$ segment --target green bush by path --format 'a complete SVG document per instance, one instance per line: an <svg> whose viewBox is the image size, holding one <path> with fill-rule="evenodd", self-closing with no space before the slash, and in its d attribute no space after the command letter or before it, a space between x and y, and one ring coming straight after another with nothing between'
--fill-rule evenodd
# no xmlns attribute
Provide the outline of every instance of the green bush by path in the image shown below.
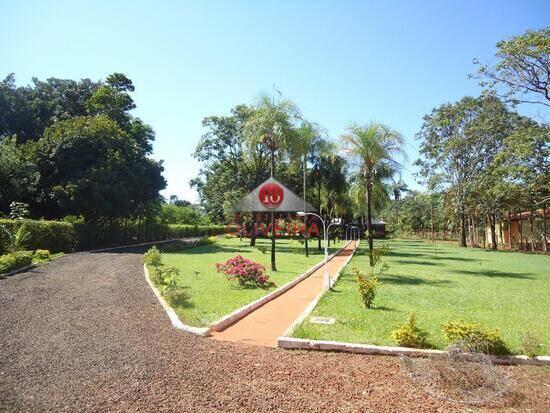
<svg viewBox="0 0 550 413"><path fill-rule="evenodd" d="M184 286L185 299L172 300L173 308L184 323L195 326L206 326L237 309L265 295L295 278L317 263L323 260L324 253L315 248L309 247L310 257L305 257L304 247L301 243L288 239L277 239L277 272L270 272L270 254L263 254L255 247L250 247L250 239L224 238L213 244L183 249L178 252L169 247L167 252L161 252L162 264L167 267L171 266L179 269L178 285ZM222 263L236 256L240 255L263 265L268 271L269 279L276 284L268 287L244 286L239 286L237 281L227 280L225 275L217 272L216 263ZM265 246L269 251L271 241L267 239L257 239L255 244ZM331 253L342 247L344 243L339 243L331 249ZM158 247L164 251L164 244Z"/></svg>
<svg viewBox="0 0 550 413"><path fill-rule="evenodd" d="M68 252L73 251L77 243L76 234L72 224L58 221L32 220L28 219L18 220L14 220L0 219L0 226L5 228L11 233L15 233L24 223L28 236L23 243L25 248L29 250L46 249L55 252ZM4 231L0 230L0 253L6 251L8 243L8 236Z"/></svg>
<svg viewBox="0 0 550 413"><path fill-rule="evenodd" d="M133 236L137 229L118 224L102 225L84 223L80 218L70 217L68 222L25 219L21 220L0 219L0 227L4 227L8 232L14 234L24 223L28 236L23 244L24 248L29 250L46 249L53 253L60 252L70 252L76 249L84 250L107 246L113 246L141 242L164 240L178 238L214 236L223 234L234 229L221 225L167 225L156 223L151 223L145 226L139 239ZM8 251L9 234L0 228L0 254Z"/></svg>
<svg viewBox="0 0 550 413"><path fill-rule="evenodd" d="M33 260L33 253L30 251L17 251L0 256L0 274L10 272L20 268L22 268L31 264Z"/></svg>
<svg viewBox="0 0 550 413"><path fill-rule="evenodd" d="M391 268L379 277L382 285L377 294L375 305L369 311L365 310L351 269L355 267L366 271L368 267L368 255L360 254L354 257L332 291L324 295L314 310L311 316L336 317L336 323L332 325L311 324L307 318L293 335L302 338L343 341L381 345L396 345L390 333L405 321L409 314L415 312L422 325L430 334L430 342L437 348L443 349L447 345L441 325L449 321L462 320L472 323L478 323L488 330L499 329L504 341L513 353L520 353L525 333L531 332L540 338L542 343L541 354L550 354L550 271L550 256L509 252L497 252L439 244L434 248L433 244L420 241L391 240L383 242L390 246L390 253L385 259ZM366 250L366 243L362 243L360 249Z"/></svg>

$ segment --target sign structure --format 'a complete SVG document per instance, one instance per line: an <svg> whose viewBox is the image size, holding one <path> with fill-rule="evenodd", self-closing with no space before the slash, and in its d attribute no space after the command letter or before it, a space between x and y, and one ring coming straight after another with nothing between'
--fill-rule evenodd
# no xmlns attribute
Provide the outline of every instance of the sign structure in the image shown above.
<svg viewBox="0 0 550 413"><path fill-rule="evenodd" d="M269 178L237 203L234 208L234 212L286 212L309 211L317 211L313 206L299 197L286 187L274 178Z"/></svg>
<svg viewBox="0 0 550 413"><path fill-rule="evenodd" d="M270 209L275 209L280 206L284 199L284 190L282 186L275 182L270 182L262 185L259 189L258 198L261 204Z"/></svg>

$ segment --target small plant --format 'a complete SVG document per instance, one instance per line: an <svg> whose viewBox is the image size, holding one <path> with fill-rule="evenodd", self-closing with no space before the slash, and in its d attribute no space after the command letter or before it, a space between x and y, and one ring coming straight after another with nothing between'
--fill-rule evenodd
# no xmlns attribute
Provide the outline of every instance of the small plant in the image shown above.
<svg viewBox="0 0 550 413"><path fill-rule="evenodd" d="M160 266L161 264L161 254L157 247L155 246L154 246L148 250L144 255L143 258L143 262L146 264L155 268Z"/></svg>
<svg viewBox="0 0 550 413"><path fill-rule="evenodd" d="M503 339L498 329L485 329L478 323L469 323L462 321L447 322L442 324L445 340L449 343L459 346L463 350L473 352L483 353L497 355L509 355L510 351Z"/></svg>
<svg viewBox="0 0 550 413"><path fill-rule="evenodd" d="M170 292L175 291L179 289L178 280L179 272L178 268L172 266L168 266L168 267L157 269L157 276L160 282L161 286L160 290L162 295L165 295Z"/></svg>
<svg viewBox="0 0 550 413"><path fill-rule="evenodd" d="M26 223L24 223L18 227L17 230L11 231L4 225L0 226L0 228L4 234L8 236L6 248L8 252L15 252L20 251L24 249L24 243L29 240L30 234L27 228Z"/></svg>
<svg viewBox="0 0 550 413"><path fill-rule="evenodd" d="M34 252L34 256L39 259L45 260L49 260L50 258L50 251L45 249L39 249Z"/></svg>
<svg viewBox="0 0 550 413"><path fill-rule="evenodd" d="M522 353L526 355L530 358L534 358L541 354L542 347L542 341L540 336L531 331L529 331L523 335L522 342Z"/></svg>
<svg viewBox="0 0 550 413"><path fill-rule="evenodd" d="M251 260L245 258L239 255L238 255L224 263L216 263L217 272L224 272L228 280L236 280L240 286L250 285L255 286L266 287L274 285L269 279L264 266Z"/></svg>
<svg viewBox="0 0 550 413"><path fill-rule="evenodd" d="M376 275L372 272L368 277L363 274L359 269L355 268L353 270L359 289L362 301L366 308L371 308L375 298L377 290L381 283Z"/></svg>
<svg viewBox="0 0 550 413"><path fill-rule="evenodd" d="M394 329L391 333L391 335L398 345L403 347L418 348L430 348L431 346L428 340L429 333L427 331L423 330L416 325L416 315L413 311L409 316L407 323Z"/></svg>
<svg viewBox="0 0 550 413"><path fill-rule="evenodd" d="M33 255L31 251L16 251L0 256L0 273L8 272L30 265L32 262L32 257Z"/></svg>
<svg viewBox="0 0 550 413"><path fill-rule="evenodd" d="M264 245L259 245L255 247L257 248L256 249L262 253L263 254L265 254L267 252L268 248Z"/></svg>

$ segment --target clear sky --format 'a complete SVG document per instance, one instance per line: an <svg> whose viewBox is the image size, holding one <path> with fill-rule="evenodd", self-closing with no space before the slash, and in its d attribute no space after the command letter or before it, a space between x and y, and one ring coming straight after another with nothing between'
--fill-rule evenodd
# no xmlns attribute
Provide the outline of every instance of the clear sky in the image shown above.
<svg viewBox="0 0 550 413"><path fill-rule="evenodd" d="M228 114L233 105L252 102L259 92L271 90L272 84L299 105L305 117L324 126L334 140L353 122L382 121L405 135L411 164L418 154L414 135L419 129L424 115L437 105L480 92L476 82L466 77L475 70L471 59L490 60L494 54L496 41L550 24L550 1L369 1L233 1L229 2L137 1L18 1L0 0L0 77L14 72L19 85L29 83L33 76L43 79L50 77L98 80L113 72L123 72L132 79L136 88L134 98L138 107L134 113L155 128L154 158L164 160L168 188L164 193L195 201L198 195L187 184L198 172L200 166L191 156L203 130L200 122L204 116ZM411 167L407 166L403 178L414 187Z"/></svg>

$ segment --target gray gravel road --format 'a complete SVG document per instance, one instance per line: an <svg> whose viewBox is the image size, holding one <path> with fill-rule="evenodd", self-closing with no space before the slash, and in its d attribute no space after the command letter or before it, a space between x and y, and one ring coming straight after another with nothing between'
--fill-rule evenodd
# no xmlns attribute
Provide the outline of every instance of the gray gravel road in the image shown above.
<svg viewBox="0 0 550 413"><path fill-rule="evenodd" d="M414 387L401 372L396 358L370 357L330 353L292 352L219 342L196 337L174 329L144 279L141 261L142 249L124 249L111 252L70 254L33 270L0 280L0 410L9 411L300 411L446 411L465 408L432 399ZM510 401L508 407L538 410L547 406L548 400L535 398L527 384L516 389L521 396ZM526 383L546 380L540 370L517 369L512 372Z"/></svg>

